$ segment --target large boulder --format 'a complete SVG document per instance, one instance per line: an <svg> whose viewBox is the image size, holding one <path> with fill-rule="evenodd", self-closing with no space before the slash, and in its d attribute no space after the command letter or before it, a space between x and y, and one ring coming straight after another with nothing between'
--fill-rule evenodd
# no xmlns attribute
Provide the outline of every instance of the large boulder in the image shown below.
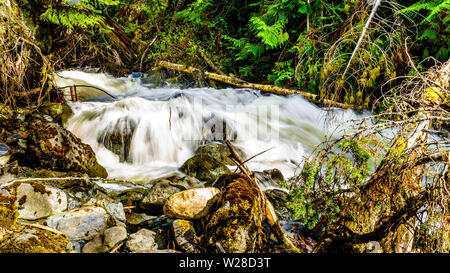
<svg viewBox="0 0 450 273"><path fill-rule="evenodd" d="M180 170L189 176L191 176L208 183L214 182L219 176L223 174L228 174L232 172L226 167L226 165L209 156L205 154L197 154L187 160L180 168Z"/></svg>
<svg viewBox="0 0 450 273"><path fill-rule="evenodd" d="M170 218L187 219L191 219L193 220L200 219L208 215L211 209L216 203L218 194L221 190L211 187L206 188L200 188L187 190L176 193L170 196L164 205L164 214Z"/></svg>
<svg viewBox="0 0 450 273"><path fill-rule="evenodd" d="M95 154L90 146L81 142L81 140L64 128L56 123L43 122L39 121L27 122L23 123L27 132L24 145L15 153L13 153L11 160L18 160L19 165L24 166L61 171L73 171L85 173L92 177L100 177L107 178L107 171L97 162Z"/></svg>
<svg viewBox="0 0 450 273"><path fill-rule="evenodd" d="M84 240L91 240L97 235L103 233L107 226L107 222L110 216L108 214L102 207L83 207L70 211L57 214L50 217L46 220L46 224L50 227L58 230L66 234L71 241Z"/></svg>

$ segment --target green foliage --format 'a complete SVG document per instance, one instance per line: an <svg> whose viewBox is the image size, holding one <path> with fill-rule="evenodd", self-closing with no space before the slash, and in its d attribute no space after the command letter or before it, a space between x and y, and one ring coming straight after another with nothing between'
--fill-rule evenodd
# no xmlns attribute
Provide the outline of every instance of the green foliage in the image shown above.
<svg viewBox="0 0 450 273"><path fill-rule="evenodd" d="M57 25L61 25L71 29L76 27L87 28L99 27L104 30L107 29L103 27L104 20L103 9L109 6L117 6L120 1L106 0L99 0L95 1L85 0L64 0L60 1L53 2L40 16L41 20L50 22Z"/></svg>
<svg viewBox="0 0 450 273"><path fill-rule="evenodd" d="M372 166L376 157L371 147L375 142L364 139L343 139L335 144L333 151L305 162L298 180L296 187L291 190L286 203L288 207L292 209L294 213L294 217L298 218L310 228L312 228L319 222L320 216L325 215L330 223L334 222L338 217L340 212L343 210L345 195L357 191L359 187L362 187L367 180L373 170Z"/></svg>

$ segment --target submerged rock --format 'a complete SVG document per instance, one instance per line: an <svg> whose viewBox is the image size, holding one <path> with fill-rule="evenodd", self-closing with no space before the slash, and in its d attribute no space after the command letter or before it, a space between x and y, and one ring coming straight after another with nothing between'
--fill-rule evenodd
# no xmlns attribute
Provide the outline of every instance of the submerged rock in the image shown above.
<svg viewBox="0 0 450 273"><path fill-rule="evenodd" d="M205 228L205 238L207 238L206 247L207 252L218 252L218 245L228 253L244 253L253 252L267 242L266 230L264 228L262 221L262 216L266 213L262 205L262 201L258 191L253 184L244 175L238 174L231 174L226 178L225 185L227 185L220 195L217 206L219 208L208 217L204 218Z"/></svg>
<svg viewBox="0 0 450 273"><path fill-rule="evenodd" d="M135 121L127 118L120 118L115 124L114 126L106 130L100 135L97 137L97 141L102 144L108 149L119 156L120 162L124 162L133 163L130 154L130 148L133 135L137 125Z"/></svg>
<svg viewBox="0 0 450 273"><path fill-rule="evenodd" d="M164 214L170 218L187 219L200 219L208 215L211 209L215 204L217 200L217 196L220 191L219 189L211 187L207 188L192 189L183 191L174 194L170 196L164 205Z"/></svg>
<svg viewBox="0 0 450 273"><path fill-rule="evenodd" d="M83 207L71 211L53 215L46 220L46 224L50 227L58 230L66 234L71 241L84 240L91 240L97 235L103 233L106 228L106 224L109 217L108 213L102 207Z"/></svg>
<svg viewBox="0 0 450 273"><path fill-rule="evenodd" d="M228 174L232 172L224 165L224 164L209 156L205 154L197 154L192 157L185 162L179 169L188 175L196 178L202 181L208 182L210 183L217 179L220 175L224 174Z"/></svg>

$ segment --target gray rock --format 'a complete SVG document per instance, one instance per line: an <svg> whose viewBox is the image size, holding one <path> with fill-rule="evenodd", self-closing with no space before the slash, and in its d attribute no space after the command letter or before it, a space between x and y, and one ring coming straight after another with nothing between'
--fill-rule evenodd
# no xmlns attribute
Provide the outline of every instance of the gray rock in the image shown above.
<svg viewBox="0 0 450 273"><path fill-rule="evenodd" d="M158 249L158 245L155 241L156 233L153 231L146 229L142 229L137 232L130 235L129 238L126 243L126 247L132 252L137 253L150 253Z"/></svg>
<svg viewBox="0 0 450 273"><path fill-rule="evenodd" d="M121 202L116 202L118 203L110 203L105 206L105 208L110 215L114 218L122 222L124 222L126 221L126 217L125 212L123 208L123 206Z"/></svg>
<svg viewBox="0 0 450 273"><path fill-rule="evenodd" d="M126 116L125 118L121 118L114 124L110 124L107 129L102 134L97 137L97 141L102 144L108 149L119 156L120 162L125 162L132 163L132 159L130 155L130 149L132 137L134 133L137 123Z"/></svg>
<svg viewBox="0 0 450 273"><path fill-rule="evenodd" d="M49 227L54 228L66 234L71 241L82 240L91 240L97 235L103 233L106 228L106 224L109 217L108 213L102 207L83 207L78 209L51 216L47 219L46 223Z"/></svg>
<svg viewBox="0 0 450 273"><path fill-rule="evenodd" d="M107 247L112 248L118 244L126 239L127 239L127 231L124 227L118 226L113 226L115 227L108 228L104 233L104 243Z"/></svg>
<svg viewBox="0 0 450 273"><path fill-rule="evenodd" d="M8 155L10 151L10 149L8 145L1 143L0 144L0 157L2 157Z"/></svg>
<svg viewBox="0 0 450 273"><path fill-rule="evenodd" d="M65 193L58 189L38 183L33 182L31 183L21 183L17 188L17 199L19 203L19 218L29 220L35 220L48 217L53 214L62 212L67 209L67 197Z"/></svg>
<svg viewBox="0 0 450 273"><path fill-rule="evenodd" d="M84 245L81 252L84 253L105 253L108 251L108 247L104 245L102 237L99 233L98 235L95 236L93 240L90 241Z"/></svg>
<svg viewBox="0 0 450 273"><path fill-rule="evenodd" d="M169 178L160 180L149 190L144 198L140 203L140 207L148 213L155 215L159 215L163 213L163 208L164 204L171 195L178 192L189 189L194 188L199 188L204 186L199 180L192 177L186 176L182 178L176 177L178 176L174 176Z"/></svg>

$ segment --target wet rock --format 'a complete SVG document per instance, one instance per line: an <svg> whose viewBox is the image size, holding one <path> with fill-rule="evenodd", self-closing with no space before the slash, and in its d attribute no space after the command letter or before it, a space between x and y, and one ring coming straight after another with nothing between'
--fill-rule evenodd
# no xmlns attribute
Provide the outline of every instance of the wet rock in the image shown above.
<svg viewBox="0 0 450 273"><path fill-rule="evenodd" d="M215 204L217 200L218 194L220 190L216 188L211 187L205 188L192 189L179 192L172 195L167 200L164 205L164 214L170 218L187 219L200 219L208 215L211 209Z"/></svg>
<svg viewBox="0 0 450 273"><path fill-rule="evenodd" d="M286 199L288 195L288 193L284 191L276 189L271 189L264 192L268 200L271 202L280 221L288 221L293 218L292 217L292 211L286 207Z"/></svg>
<svg viewBox="0 0 450 273"><path fill-rule="evenodd" d="M194 188L200 188L204 185L198 180L194 178L186 176L182 178L173 178L170 180L164 179L153 185L153 186L147 193L140 203L140 207L149 213L154 215L158 215L163 213L163 207L165 202L171 195L184 190Z"/></svg>
<svg viewBox="0 0 450 273"><path fill-rule="evenodd" d="M195 152L195 154L203 154L213 158L222 163L226 165L235 165L235 163L227 156L230 154L229 149L227 145L221 143L213 142L214 143L210 143L200 146ZM241 158L245 158L245 157L244 153L240 150L236 148L238 153L241 157Z"/></svg>
<svg viewBox="0 0 450 273"><path fill-rule="evenodd" d="M16 232L15 232L4 238L3 239L0 245L0 253L59 253L70 252L72 251L70 242L67 237L63 234L55 234L47 230L26 228Z"/></svg>
<svg viewBox="0 0 450 273"><path fill-rule="evenodd" d="M20 183L16 188L16 194L19 206L19 219L35 220L48 217L53 214L59 213L67 209L67 197L65 193L58 189L35 182L28 183Z"/></svg>
<svg viewBox="0 0 450 273"><path fill-rule="evenodd" d="M1 143L0 144L0 158L4 156L7 156L9 154L10 150L9 146L5 144Z"/></svg>
<svg viewBox="0 0 450 273"><path fill-rule="evenodd" d="M184 252L189 253L195 253L195 245L196 235L193 223L192 221L178 219L173 221L171 228L173 235L176 248Z"/></svg>
<svg viewBox="0 0 450 273"><path fill-rule="evenodd" d="M210 183L217 179L220 175L224 174L228 174L232 172L224 165L224 164L209 156L204 154L197 154L192 157L185 162L179 169L188 175L196 178L202 181L208 182Z"/></svg>
<svg viewBox="0 0 450 273"><path fill-rule="evenodd" d="M64 111L63 105L60 103L47 103L42 105L41 105L39 109L40 112L51 117L55 122L59 122L60 121Z"/></svg>
<svg viewBox="0 0 450 273"><path fill-rule="evenodd" d="M219 252L218 245L228 253L244 253L254 252L258 247L262 247L267 241L266 231L262 222L265 211L262 206L263 202L257 188L244 175L238 174L231 174L226 178L225 185L227 185L220 195L217 205L218 209L203 220L205 224L205 238L207 238L206 247L207 252Z"/></svg>
<svg viewBox="0 0 450 273"><path fill-rule="evenodd" d="M28 133L26 140L26 147L20 152L14 153L11 160L17 160L20 166L24 166L61 171L73 171L85 173L92 177L107 177L107 171L97 162L95 154L90 146L81 142L81 140L67 130L55 123L35 122L29 122L24 124Z"/></svg>
<svg viewBox="0 0 450 273"><path fill-rule="evenodd" d="M102 207L83 207L71 211L53 215L46 220L46 224L50 227L58 230L66 234L71 241L82 240L91 240L97 235L103 233L106 228L106 224L109 217L108 213Z"/></svg>
<svg viewBox="0 0 450 273"><path fill-rule="evenodd" d="M162 181L151 188L148 193L141 202L140 205L141 208L148 213L155 215L163 214L163 206L166 201L171 195L180 191L180 188L173 186L170 181Z"/></svg>
<svg viewBox="0 0 450 273"><path fill-rule="evenodd" d="M142 229L137 232L130 235L129 238L126 243L126 246L131 252L136 253L150 253L153 251L158 249L158 245L155 241L156 233L153 231L146 229Z"/></svg>
<svg viewBox="0 0 450 273"><path fill-rule="evenodd" d="M126 228L119 226L113 226L115 227L108 228L104 233L104 243L107 247L112 248L117 245L121 242L127 239L127 232Z"/></svg>
<svg viewBox="0 0 450 273"><path fill-rule="evenodd" d="M267 189L276 188L280 187L280 183L284 182L284 178L281 172L277 169L272 169L270 170L264 170L263 172L255 171L255 176L258 183L262 189Z"/></svg>
<svg viewBox="0 0 450 273"><path fill-rule="evenodd" d="M134 189L129 189L121 192L117 197L122 203L123 205L128 206L136 205L138 203L147 195L148 191L148 189L136 188L132 188Z"/></svg>
<svg viewBox="0 0 450 273"><path fill-rule="evenodd" d="M125 162L132 163L130 152L131 141L136 127L136 122L125 117L126 118L121 118L112 126L111 126L100 135L97 137L97 141L102 144L108 149L119 156L120 162Z"/></svg>

